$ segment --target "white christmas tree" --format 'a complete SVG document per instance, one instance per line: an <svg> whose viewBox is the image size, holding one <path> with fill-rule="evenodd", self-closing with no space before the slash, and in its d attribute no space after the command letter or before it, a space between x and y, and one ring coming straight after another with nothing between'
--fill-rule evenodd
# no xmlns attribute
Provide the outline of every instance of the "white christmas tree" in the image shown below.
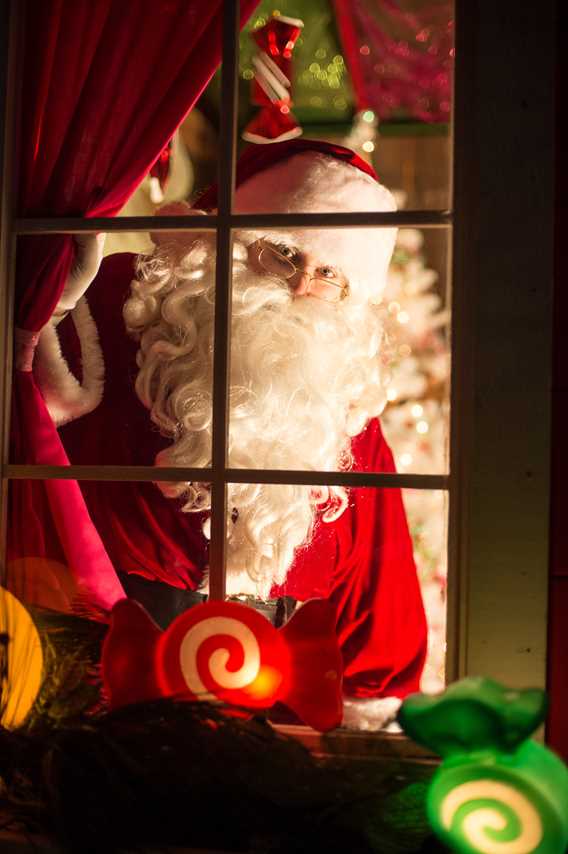
<svg viewBox="0 0 568 854"><path fill-rule="evenodd" d="M382 417L385 434L394 454L399 473L433 474L447 472L449 382L448 312L435 288L438 274L427 267L423 254L424 235L416 229L400 229L383 302L385 311L386 357L388 366L387 405ZM404 490L403 496L414 545L415 555L429 626L429 649L421 689L428 692L439 690L444 686L445 635L446 541L447 500L445 492L429 490Z"/></svg>

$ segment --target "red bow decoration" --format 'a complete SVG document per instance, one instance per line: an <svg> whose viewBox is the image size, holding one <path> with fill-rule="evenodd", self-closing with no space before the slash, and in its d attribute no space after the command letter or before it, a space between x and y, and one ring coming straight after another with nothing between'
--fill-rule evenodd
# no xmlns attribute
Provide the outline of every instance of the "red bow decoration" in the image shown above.
<svg viewBox="0 0 568 854"><path fill-rule="evenodd" d="M291 111L291 58L293 49L303 27L303 22L299 19L275 15L262 27L252 32L251 36L258 46L258 52L253 59L255 70L251 99L253 104L261 107L260 111L244 129L243 138L251 142L260 143L272 143L294 138L302 134L302 130Z"/></svg>

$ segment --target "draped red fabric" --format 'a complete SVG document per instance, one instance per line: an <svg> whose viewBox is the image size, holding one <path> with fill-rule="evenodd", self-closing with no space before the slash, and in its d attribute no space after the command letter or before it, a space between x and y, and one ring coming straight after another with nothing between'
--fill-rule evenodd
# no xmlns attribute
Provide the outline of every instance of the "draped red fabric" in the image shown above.
<svg viewBox="0 0 568 854"><path fill-rule="evenodd" d="M205 87L219 63L221 51L222 0L95 0L27 0L21 11L24 16L22 103L19 137L18 216L113 216L123 206ZM58 301L75 254L72 238L67 236L21 237L18 247L16 298L17 349L12 412L12 462L67 465L67 459L30 371L34 334L45 325ZM47 484L37 481L19 481L12 483L9 556L47 557L48 546L41 527L47 512L58 533L61 555L83 591L97 604L107 609L123 592L75 483L66 481ZM241 26L247 19L259 0L241 0Z"/></svg>
<svg viewBox="0 0 568 854"><path fill-rule="evenodd" d="M336 23L354 91L357 110L373 109L380 119L408 119L426 122L449 122L451 106L451 83L454 53L453 7L449 0L345 0L333 0Z"/></svg>

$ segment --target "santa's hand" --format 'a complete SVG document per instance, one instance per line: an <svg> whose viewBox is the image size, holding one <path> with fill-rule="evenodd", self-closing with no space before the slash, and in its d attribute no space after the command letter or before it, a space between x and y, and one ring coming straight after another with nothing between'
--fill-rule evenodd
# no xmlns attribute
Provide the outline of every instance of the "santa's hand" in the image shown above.
<svg viewBox="0 0 568 854"><path fill-rule="evenodd" d="M74 310L79 300L85 293L97 274L102 260L106 236L104 233L94 234L77 234L74 238L76 246L76 252L74 261L60 298L51 319L56 323L68 313Z"/></svg>
<svg viewBox="0 0 568 854"><path fill-rule="evenodd" d="M345 697L342 726L349 729L363 731L376 731L387 728L391 731L400 732L400 728L396 721L396 716L402 702L400 698L395 697L358 699Z"/></svg>
<svg viewBox="0 0 568 854"><path fill-rule="evenodd" d="M178 249L185 254L194 244L208 236L207 232L160 231L150 231L150 238L156 246L167 244ZM196 208L192 208L187 201L181 200L167 203L159 208L156 212L156 217L186 217L207 216L207 212ZM164 223L163 221L159 224L163 227Z"/></svg>

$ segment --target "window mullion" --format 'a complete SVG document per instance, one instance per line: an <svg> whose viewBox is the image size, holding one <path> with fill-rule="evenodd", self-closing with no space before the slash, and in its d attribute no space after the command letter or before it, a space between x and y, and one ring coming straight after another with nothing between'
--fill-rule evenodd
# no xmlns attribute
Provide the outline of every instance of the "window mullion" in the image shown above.
<svg viewBox="0 0 568 854"><path fill-rule="evenodd" d="M452 224L452 212L448 210L434 210L403 210L392 212L282 213L226 214L228 224L233 228L278 228L282 227L307 228L340 228L344 226L367 228L381 227L445 228ZM21 218L14 221L14 232L20 235L29 235L49 233L118 232L201 231L215 231L221 223L221 217L211 214L206 218L200 218L198 225L189 216L175 216L164 218L154 216L81 218L77 217L63 217Z"/></svg>
<svg viewBox="0 0 568 854"><path fill-rule="evenodd" d="M13 224L16 171L15 130L20 104L18 98L23 76L20 69L21 55L17 49L21 39L21 16L17 15L16 2L2 3L0 30L2 37L0 45L0 114L5 117L3 132L0 137L0 351L5 369L0 373L0 422L2 479L0 489L0 566L3 584L6 559L8 504L8 483L6 471L9 460L9 448L13 359L14 295L16 248L16 239Z"/></svg>
<svg viewBox="0 0 568 854"><path fill-rule="evenodd" d="M224 476L227 483L255 483L339 486L414 489L430 490L435 489L446 490L449 484L449 475L435 475L384 473L357 471L327 471L272 469L241 469L225 468ZM20 465L8 464L5 469L5 476L9 479L48 479L100 481L151 482L161 481L166 482L191 481L208 482L213 480L212 469L144 466L82 465L59 466L49 465Z"/></svg>
<svg viewBox="0 0 568 854"><path fill-rule="evenodd" d="M233 203L235 180L237 97L240 5L238 0L224 0L223 10L222 78L221 87L221 154L219 167L218 214L213 373L213 393L211 535L209 559L210 570L209 589L211 598L221 600L225 598L227 487L226 473L228 428L228 385L230 345L232 259L232 236L230 219Z"/></svg>

